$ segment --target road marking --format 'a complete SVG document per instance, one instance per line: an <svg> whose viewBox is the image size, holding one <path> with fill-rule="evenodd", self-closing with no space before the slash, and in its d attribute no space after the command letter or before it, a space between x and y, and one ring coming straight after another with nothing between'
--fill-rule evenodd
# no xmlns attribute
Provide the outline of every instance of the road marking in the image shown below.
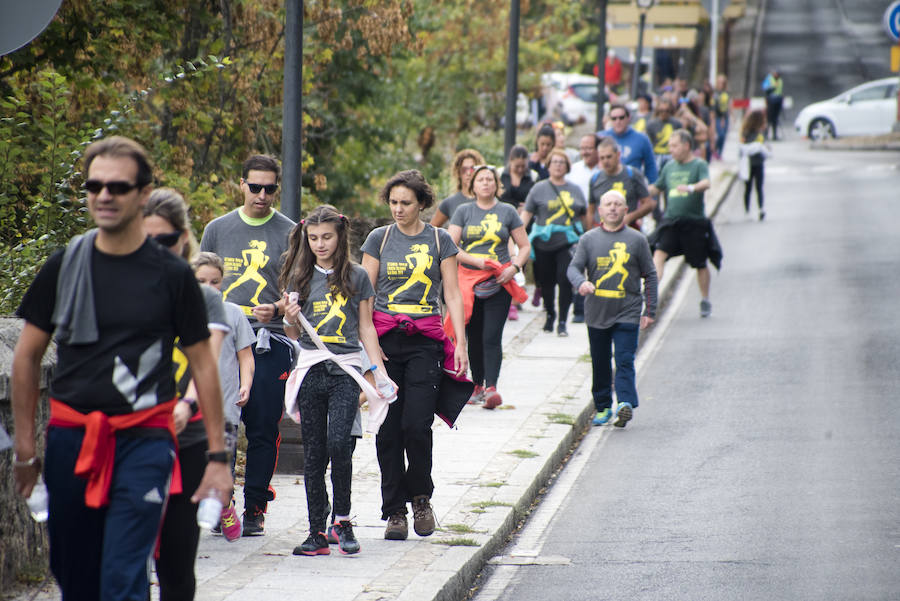
<svg viewBox="0 0 900 601"><path fill-rule="evenodd" d="M473 601L497 601L516 577L522 567L532 565L569 565L569 558L540 554L549 533L549 527L564 503L571 498L571 491L579 480L590 457L607 442L613 426L592 427L584 437L568 462L559 473L520 532L516 534L507 554L493 557L488 563L495 566L492 573L481 586ZM672 299L640 349L635 361L637 380L640 381L644 367L656 353L694 281L691 277L682 276L673 294Z"/></svg>

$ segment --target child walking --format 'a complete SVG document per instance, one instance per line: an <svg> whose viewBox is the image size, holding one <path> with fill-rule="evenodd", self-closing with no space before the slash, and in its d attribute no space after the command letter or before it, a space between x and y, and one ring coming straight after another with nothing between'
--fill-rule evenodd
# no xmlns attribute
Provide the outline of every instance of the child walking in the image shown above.
<svg viewBox="0 0 900 601"><path fill-rule="evenodd" d="M744 196L745 213L749 213L751 192L755 184L758 208L758 218L761 222L765 217L763 192L764 172L764 162L771 154L764 141L767 127L766 118L762 110L755 110L750 112L744 120L741 127L739 153L739 177L745 183Z"/></svg>
<svg viewBox="0 0 900 601"><path fill-rule="evenodd" d="M310 530L308 538L293 550L294 555L328 555L330 551L326 535L327 502L325 471L330 458L334 516L333 528L341 554L359 553L360 546L354 535L350 519L353 440L351 433L357 411L361 385L371 399L378 394L360 375L361 362L360 341L378 373L385 374L380 346L372 319L374 290L364 268L351 262L349 251L349 221L332 206L323 205L316 208L292 230L279 282L284 293L286 334L299 342L301 349L296 366L286 385L285 404L287 413L296 419L300 418L305 464L304 474Z"/></svg>
<svg viewBox="0 0 900 601"><path fill-rule="evenodd" d="M225 430L225 440L226 448L231 454L231 470L233 479L235 472L235 461L241 409L248 401L255 368L252 346L256 339L251 326L238 305L225 300L224 305L227 324L230 330L223 340L218 364L224 404ZM224 262L217 254L207 251L196 253L190 263L199 283L208 285L217 290L221 290L224 273ZM223 508L219 525L213 529L213 533L222 533L230 543L241 537L241 522L235 509L232 490L232 501Z"/></svg>

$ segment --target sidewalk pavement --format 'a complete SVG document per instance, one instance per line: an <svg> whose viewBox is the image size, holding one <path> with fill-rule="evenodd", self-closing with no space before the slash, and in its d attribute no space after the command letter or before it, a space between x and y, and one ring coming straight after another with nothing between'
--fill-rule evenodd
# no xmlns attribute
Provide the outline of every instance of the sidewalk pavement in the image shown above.
<svg viewBox="0 0 900 601"><path fill-rule="evenodd" d="M330 556L292 556L292 549L307 537L308 527L303 476L275 475L272 483L278 498L269 504L264 536L243 538L232 544L207 532L201 533L197 563L197 601L285 601L295 599L327 598L333 601L410 601L462 599L487 561L499 551L586 427L594 413L590 392L591 374L586 327L570 324L568 339L541 331L545 314L527 302L518 321L508 322L504 334L504 363L498 388L505 402L493 412L474 405L466 407L452 431L440 419L434 422L434 493L432 502L439 527L432 536L420 538L411 529L408 541L385 541L383 535L385 524L380 518L380 475L373 436L368 434L358 443L354 457L352 512L361 553L342 556L334 545ZM711 167L713 189L707 196L707 212L713 216L733 183L733 166L715 162ZM660 289L660 299L668 298L683 270L680 258L669 261ZM42 601L60 599L56 587L48 583L43 592L22 597ZM158 599L158 587L153 587L152 598Z"/></svg>

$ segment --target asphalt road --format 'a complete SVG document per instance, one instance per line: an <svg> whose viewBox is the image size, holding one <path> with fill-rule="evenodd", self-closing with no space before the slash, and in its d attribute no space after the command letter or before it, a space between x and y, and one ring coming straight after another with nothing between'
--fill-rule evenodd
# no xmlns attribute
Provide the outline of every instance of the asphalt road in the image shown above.
<svg viewBox="0 0 900 601"><path fill-rule="evenodd" d="M756 75L751 81L753 95L762 95L760 85L769 69L778 68L785 82L785 95L793 98L794 109L788 111L782 122L789 129L796 114L804 105L832 97L856 85L890 75L889 53L892 42L883 29L881 21L889 0L762 0L766 7L758 53Z"/></svg>
<svg viewBox="0 0 900 601"><path fill-rule="evenodd" d="M723 206L716 226L725 252L723 271L712 276L713 317L699 319L697 287L690 277L671 306L671 321L640 373L641 406L627 429L593 428L541 508L504 553L530 556L523 566L502 557L486 569L477 601L642 599L738 600L900 599L900 398L900 320L895 316L900 283L895 275L900 254L899 173L896 154L811 151L803 141L777 143L774 158L767 166L767 219L756 221L755 209L745 217L740 182Z"/></svg>

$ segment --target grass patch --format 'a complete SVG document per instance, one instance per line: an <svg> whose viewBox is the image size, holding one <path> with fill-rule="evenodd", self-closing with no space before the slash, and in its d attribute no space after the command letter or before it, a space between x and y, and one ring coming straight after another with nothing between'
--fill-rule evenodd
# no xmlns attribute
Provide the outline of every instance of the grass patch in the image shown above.
<svg viewBox="0 0 900 601"><path fill-rule="evenodd" d="M499 488L505 485L506 485L506 483L497 481L492 481L494 482L480 483L479 482L478 486L483 487L495 488Z"/></svg>
<svg viewBox="0 0 900 601"><path fill-rule="evenodd" d="M490 507L512 507L513 505L507 502L493 501L480 501L478 502L471 503L471 506L483 510Z"/></svg>
<svg viewBox="0 0 900 601"><path fill-rule="evenodd" d="M477 532L474 528L465 524L456 523L452 524L449 524L440 528L444 531L451 532L455 534L469 534Z"/></svg>
<svg viewBox="0 0 900 601"><path fill-rule="evenodd" d="M591 357L590 353L585 353L580 356L578 360L581 362L583 362L587 363L591 362Z"/></svg>
<svg viewBox="0 0 900 601"><path fill-rule="evenodd" d="M471 510L471 513L478 514L482 514L487 512L483 509L477 508Z"/></svg>
<svg viewBox="0 0 900 601"><path fill-rule="evenodd" d="M559 424L574 425L575 421L574 416L568 414L562 413L552 413L547 416L549 421Z"/></svg>
<svg viewBox="0 0 900 601"><path fill-rule="evenodd" d="M450 546L461 546L476 547L480 546L478 542L470 538L460 537L443 540L434 541L434 544L438 544Z"/></svg>
<svg viewBox="0 0 900 601"><path fill-rule="evenodd" d="M531 458L536 457L539 455L532 451L527 450L523 449L517 449L508 453L516 456L520 458Z"/></svg>
<svg viewBox="0 0 900 601"><path fill-rule="evenodd" d="M16 574L16 579L19 583L27 585L35 585L44 582L47 578L48 574L47 565L39 560L33 560L20 568Z"/></svg>

